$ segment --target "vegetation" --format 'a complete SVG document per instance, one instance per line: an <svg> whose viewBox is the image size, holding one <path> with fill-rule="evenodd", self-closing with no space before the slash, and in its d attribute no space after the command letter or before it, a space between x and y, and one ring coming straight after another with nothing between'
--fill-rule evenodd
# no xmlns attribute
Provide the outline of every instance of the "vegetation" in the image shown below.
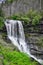
<svg viewBox="0 0 43 65"><path fill-rule="evenodd" d="M29 57L25 54L16 50L12 50L11 52L10 48L7 48L1 45L0 46L0 56L4 57L1 59L0 60L2 61L3 65L37 65L39 64L35 61L31 61L30 57ZM36 11L31 10L25 15L20 15L22 14L16 15L15 15L8 17L8 19L19 20L24 21L24 25L25 23L26 25L31 23L32 25L36 25L40 23L40 19L42 18L41 14ZM3 23L4 19L4 16L3 18L2 13L0 9L1 14L0 12L0 29L2 29L4 25L4 21ZM39 42L38 40L38 45L43 46L43 40L42 38ZM14 0L9 0L6 2L12 3L13 1ZM1 35L4 37L7 35L5 34ZM10 15L11 13L11 7L10 9ZM33 29L32 27L31 29ZM38 29L38 31L39 31L39 30ZM28 37L28 34L27 35ZM0 44L1 44L1 43L0 42Z"/></svg>
<svg viewBox="0 0 43 65"><path fill-rule="evenodd" d="M31 10L25 15L20 15L22 14L17 15L17 14L10 17L8 17L15 20L19 20L24 21L24 23L28 24L31 23L32 25L36 25L40 23L40 20L42 17L40 13L36 11Z"/></svg>
<svg viewBox="0 0 43 65"><path fill-rule="evenodd" d="M2 29L4 25L4 21L3 17L0 17L0 29Z"/></svg>
<svg viewBox="0 0 43 65"><path fill-rule="evenodd" d="M10 3L10 4L15 0L6 0L5 3Z"/></svg>
<svg viewBox="0 0 43 65"><path fill-rule="evenodd" d="M14 50L15 51L10 51L10 47L8 48L6 48L0 45L0 54L3 58L4 59L0 59L2 61L3 65L37 65L39 64L35 61L31 61L30 57L29 57L25 54L21 52L16 51Z"/></svg>

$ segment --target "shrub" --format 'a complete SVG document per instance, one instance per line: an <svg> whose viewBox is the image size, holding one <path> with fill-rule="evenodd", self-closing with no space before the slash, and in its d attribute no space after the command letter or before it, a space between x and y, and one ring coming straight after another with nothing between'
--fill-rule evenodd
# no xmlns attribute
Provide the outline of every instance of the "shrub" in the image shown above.
<svg viewBox="0 0 43 65"><path fill-rule="evenodd" d="M28 14L27 12L27 17L31 18L30 19L34 18L34 16L38 15L36 13L38 12L31 10L33 9L29 10Z"/></svg>
<svg viewBox="0 0 43 65"><path fill-rule="evenodd" d="M15 20L19 20L20 18L20 16L18 15L15 15L11 16L11 19Z"/></svg>
<svg viewBox="0 0 43 65"><path fill-rule="evenodd" d="M13 19L13 20L21 20L21 21L24 21L25 24L29 24L31 22L32 25L36 25L40 23L40 19L42 18L41 14L38 12L37 11L31 10L27 14L23 15L18 14L18 15L14 15L9 18ZM32 21L32 22L31 22Z"/></svg>
<svg viewBox="0 0 43 65"><path fill-rule="evenodd" d="M35 25L40 23L40 19L43 17L39 14L41 13L36 11L31 10L27 13L27 17L30 18L31 22L32 20L32 25Z"/></svg>
<svg viewBox="0 0 43 65"><path fill-rule="evenodd" d="M24 21L25 24L29 24L30 22L30 18L26 17L21 17L21 19L19 20Z"/></svg>
<svg viewBox="0 0 43 65"><path fill-rule="evenodd" d="M29 18L25 15L26 16L19 14L18 15L14 15L10 17L7 18L11 19L16 20L24 21L25 24L29 24L30 20L31 22L30 18Z"/></svg>
<svg viewBox="0 0 43 65"><path fill-rule="evenodd" d="M41 16L39 15L35 16L32 20L32 25L36 25L40 23Z"/></svg>

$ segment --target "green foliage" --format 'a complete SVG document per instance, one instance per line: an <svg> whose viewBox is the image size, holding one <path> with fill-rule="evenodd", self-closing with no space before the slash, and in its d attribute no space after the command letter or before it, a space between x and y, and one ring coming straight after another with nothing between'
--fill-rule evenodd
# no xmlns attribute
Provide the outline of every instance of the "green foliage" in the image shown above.
<svg viewBox="0 0 43 65"><path fill-rule="evenodd" d="M9 4L14 3L12 2L16 0L14 0L6 0L5 3Z"/></svg>
<svg viewBox="0 0 43 65"><path fill-rule="evenodd" d="M36 11L33 11L32 9L28 11L30 12L27 13L27 17L32 18L30 19L34 18L35 15L36 17Z"/></svg>
<svg viewBox="0 0 43 65"><path fill-rule="evenodd" d="M4 20L1 16L0 19L0 28L1 30L4 25Z"/></svg>
<svg viewBox="0 0 43 65"><path fill-rule="evenodd" d="M6 0L10 3L11 3L15 0Z"/></svg>
<svg viewBox="0 0 43 65"><path fill-rule="evenodd" d="M29 57L25 54L21 52L15 51L10 51L10 50L5 48L2 46L0 46L0 53L2 54L3 58L3 65L37 65L39 64L35 61L31 61L30 57Z"/></svg>
<svg viewBox="0 0 43 65"><path fill-rule="evenodd" d="M26 17L21 17L21 21L24 21L25 24L29 24L30 20L30 18Z"/></svg>
<svg viewBox="0 0 43 65"><path fill-rule="evenodd" d="M32 20L32 24L35 25L39 24L40 22L41 17L42 16L39 15L35 16Z"/></svg>
<svg viewBox="0 0 43 65"><path fill-rule="evenodd" d="M32 21L32 25L35 25L40 23L40 20L42 16L41 16L39 12L31 10L27 13L27 18L28 16L31 20Z"/></svg>
<svg viewBox="0 0 43 65"><path fill-rule="evenodd" d="M24 21L25 24L29 24L31 22L32 25L36 25L40 23L40 20L42 17L41 14L39 12L31 10L27 14L23 15L18 14L18 15L13 15L13 16L11 16L11 19L14 19L14 20L21 20L21 21ZM31 21L32 21L32 22Z"/></svg>
<svg viewBox="0 0 43 65"><path fill-rule="evenodd" d="M15 20L19 20L21 17L18 15L14 15L10 17L11 19Z"/></svg>
<svg viewBox="0 0 43 65"><path fill-rule="evenodd" d="M25 15L26 16L22 15L18 14L19 15L14 15L10 17L7 18L11 19L16 20L24 21L25 24L29 23L31 21L30 18L29 18Z"/></svg>

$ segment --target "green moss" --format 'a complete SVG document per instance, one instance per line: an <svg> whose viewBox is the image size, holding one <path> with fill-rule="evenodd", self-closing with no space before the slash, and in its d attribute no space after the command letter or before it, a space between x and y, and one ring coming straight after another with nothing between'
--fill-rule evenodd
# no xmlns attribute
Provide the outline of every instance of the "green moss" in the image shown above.
<svg viewBox="0 0 43 65"><path fill-rule="evenodd" d="M21 52L15 51L10 51L10 50L5 48L2 46L0 46L0 53L2 54L3 58L2 63L3 61L3 65L37 65L39 64L35 61L31 61L30 57L27 56L27 54Z"/></svg>

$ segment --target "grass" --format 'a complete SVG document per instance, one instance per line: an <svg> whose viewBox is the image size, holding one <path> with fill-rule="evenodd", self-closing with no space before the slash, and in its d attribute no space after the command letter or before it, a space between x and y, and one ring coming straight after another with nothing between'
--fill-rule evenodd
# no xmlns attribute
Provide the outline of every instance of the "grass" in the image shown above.
<svg viewBox="0 0 43 65"><path fill-rule="evenodd" d="M16 50L12 50L11 52L10 47L8 48L5 47L0 44L0 56L1 56L0 60L2 63L2 65L37 65L39 64L35 61L31 61L30 57L29 57L25 54Z"/></svg>

